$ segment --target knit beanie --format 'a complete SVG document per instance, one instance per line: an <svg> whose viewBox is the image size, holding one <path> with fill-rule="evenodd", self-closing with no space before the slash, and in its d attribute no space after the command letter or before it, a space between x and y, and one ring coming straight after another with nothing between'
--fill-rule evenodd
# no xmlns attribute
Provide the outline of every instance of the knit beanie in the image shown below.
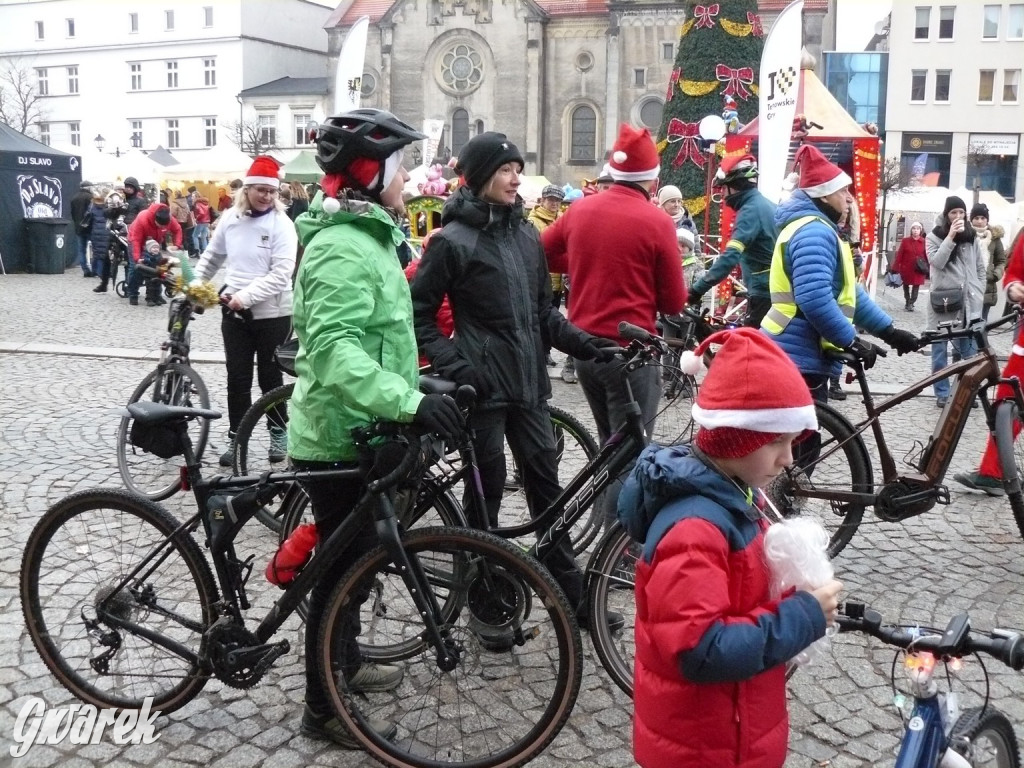
<svg viewBox="0 0 1024 768"><path fill-rule="evenodd" d="M976 216L982 216L987 220L990 218L988 206L982 203L976 203L971 209L969 218L973 220Z"/></svg>
<svg viewBox="0 0 1024 768"><path fill-rule="evenodd" d="M477 193L497 170L506 163L513 162L517 163L521 171L525 164L519 149L507 139L506 134L488 131L477 135L466 144L459 154L455 168L455 172L463 177L472 192Z"/></svg>
<svg viewBox="0 0 1024 768"><path fill-rule="evenodd" d="M699 363L710 344L722 344L701 386L692 409L693 419L700 427L695 438L696 446L707 455L718 458L737 458L748 455L785 433L807 433L818 429L813 401L805 381L794 364L778 345L759 330L752 328L737 328L712 334L693 351L684 353L680 366L685 372L692 373L693 361Z"/></svg>
<svg viewBox="0 0 1024 768"><path fill-rule="evenodd" d="M678 187L673 185L667 185L659 189L657 197L659 204L662 205L671 200L682 200L682 194Z"/></svg>
<svg viewBox="0 0 1024 768"><path fill-rule="evenodd" d="M948 196L945 201L944 207L942 213L943 220L947 219L949 212L953 210L960 209L966 211L967 207L964 202L963 199L957 196Z"/></svg>

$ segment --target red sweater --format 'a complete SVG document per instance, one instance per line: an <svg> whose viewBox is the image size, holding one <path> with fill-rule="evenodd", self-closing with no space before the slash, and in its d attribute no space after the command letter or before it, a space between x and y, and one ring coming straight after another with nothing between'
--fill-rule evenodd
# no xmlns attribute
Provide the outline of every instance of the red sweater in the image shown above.
<svg viewBox="0 0 1024 768"><path fill-rule="evenodd" d="M599 337L619 339L618 322L627 321L655 333L656 313L678 314L684 306L687 295L680 263L674 223L664 212L651 205L646 195L636 188L617 184L603 192L575 201L561 217L540 235L551 272L567 273L570 277L569 320L578 327Z"/></svg>

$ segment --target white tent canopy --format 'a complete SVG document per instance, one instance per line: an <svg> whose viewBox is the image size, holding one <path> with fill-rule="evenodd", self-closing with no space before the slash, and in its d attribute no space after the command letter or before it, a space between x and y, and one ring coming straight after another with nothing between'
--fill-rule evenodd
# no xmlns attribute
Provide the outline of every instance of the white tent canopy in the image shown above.
<svg viewBox="0 0 1024 768"><path fill-rule="evenodd" d="M76 147L81 157L83 179L90 181L95 185L108 185L112 186L121 184L126 177L133 176L142 184L155 183L164 167L151 160L139 150L133 149L122 151L119 156L112 154Z"/></svg>
<svg viewBox="0 0 1024 768"><path fill-rule="evenodd" d="M189 158L183 158L181 164L163 168L160 175L164 180L220 180L244 177L252 163L252 158L232 146L218 145L210 149L193 153Z"/></svg>

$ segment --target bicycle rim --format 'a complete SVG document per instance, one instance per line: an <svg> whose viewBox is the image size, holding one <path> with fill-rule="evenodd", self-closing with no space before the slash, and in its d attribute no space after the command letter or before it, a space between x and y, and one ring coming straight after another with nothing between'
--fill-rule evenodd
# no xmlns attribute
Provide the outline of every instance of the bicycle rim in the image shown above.
<svg viewBox="0 0 1024 768"><path fill-rule="evenodd" d="M579 631L564 596L546 570L505 541L478 531L437 528L413 531L404 538L405 550L421 562L441 603L457 596L457 609L440 624L447 652L458 657L453 669L441 671L433 648L422 642L418 653L403 661L404 678L397 688L386 693L353 693L347 690L344 672L321 675L338 714L372 755L386 764L429 768L458 765L480 768L521 766L537 755L555 738L569 716L580 687L582 654ZM383 636L416 637L424 628L402 580L393 574L382 548L377 548L354 565L332 594L319 635L318 658L322 670L332 670L352 646L341 628L345 617L375 583L382 583L383 591L356 608L363 620L358 639ZM370 726L370 719L382 719L398 726L394 740L384 740ZM369 621L370 605L377 609Z"/></svg>
<svg viewBox="0 0 1024 768"><path fill-rule="evenodd" d="M123 491L92 490L73 494L51 507L35 527L26 546L21 569L21 599L29 635L44 662L62 684L78 698L95 706L138 709L147 697L153 697L152 710L168 712L185 705L207 682L197 662L183 657L139 634L148 631L179 644L198 657L203 647L203 632L213 621L213 607L218 599L216 584L195 541L186 533L169 543L165 539L180 523L158 505ZM120 582L156 547L161 547L159 559L119 590Z"/></svg>
<svg viewBox="0 0 1024 768"><path fill-rule="evenodd" d="M641 553L641 546L631 539L621 524L616 523L603 537L595 552L587 573L590 633L597 655L612 681L631 698L633 693L635 602L635 567ZM607 619L610 613L622 614L624 622L623 628L613 631Z"/></svg>
<svg viewBox="0 0 1024 768"><path fill-rule="evenodd" d="M233 472L237 475L255 475L270 471L279 471L287 467L287 458L278 453L272 456L272 448L280 449L287 441L288 414L287 407L294 389L294 381L274 389L260 397L246 412L238 427L234 442ZM271 502L261 507L256 514L257 519L272 531L279 532L281 528L282 505Z"/></svg>
<svg viewBox="0 0 1024 768"><path fill-rule="evenodd" d="M1013 516L1021 536L1024 537L1024 494L1021 489L1024 482L1024 437L1022 433L1020 417L1016 404L1011 401L1004 401L997 404L996 419L996 443L1000 458L1004 478L1016 478L1016 482L1004 480L1004 485Z"/></svg>
<svg viewBox="0 0 1024 768"><path fill-rule="evenodd" d="M1021 764L1018 743L1011 723L1004 714L991 708L974 708L963 713L954 726L950 738L951 744L967 758L973 768L1019 768Z"/></svg>
<svg viewBox="0 0 1024 768"><path fill-rule="evenodd" d="M159 501L168 498L180 489L183 458L179 456L163 459L134 446L130 442L131 427L133 420L129 415L121 418L117 436L118 466L122 481L127 489L152 500ZM146 399L165 404L209 409L209 399L206 387L200 376L188 365L181 363L171 363L162 374L158 369L149 373L134 391L128 402L130 404ZM188 425L188 432L197 460L203 456L210 422L206 419L192 419Z"/></svg>

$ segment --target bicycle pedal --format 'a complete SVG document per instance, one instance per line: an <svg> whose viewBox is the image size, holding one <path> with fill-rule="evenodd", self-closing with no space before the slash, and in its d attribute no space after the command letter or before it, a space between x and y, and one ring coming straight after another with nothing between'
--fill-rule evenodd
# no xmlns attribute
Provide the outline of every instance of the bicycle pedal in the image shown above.
<svg viewBox="0 0 1024 768"><path fill-rule="evenodd" d="M948 505L951 503L951 497L949 487L945 485L939 485L934 488L935 499L937 504Z"/></svg>

